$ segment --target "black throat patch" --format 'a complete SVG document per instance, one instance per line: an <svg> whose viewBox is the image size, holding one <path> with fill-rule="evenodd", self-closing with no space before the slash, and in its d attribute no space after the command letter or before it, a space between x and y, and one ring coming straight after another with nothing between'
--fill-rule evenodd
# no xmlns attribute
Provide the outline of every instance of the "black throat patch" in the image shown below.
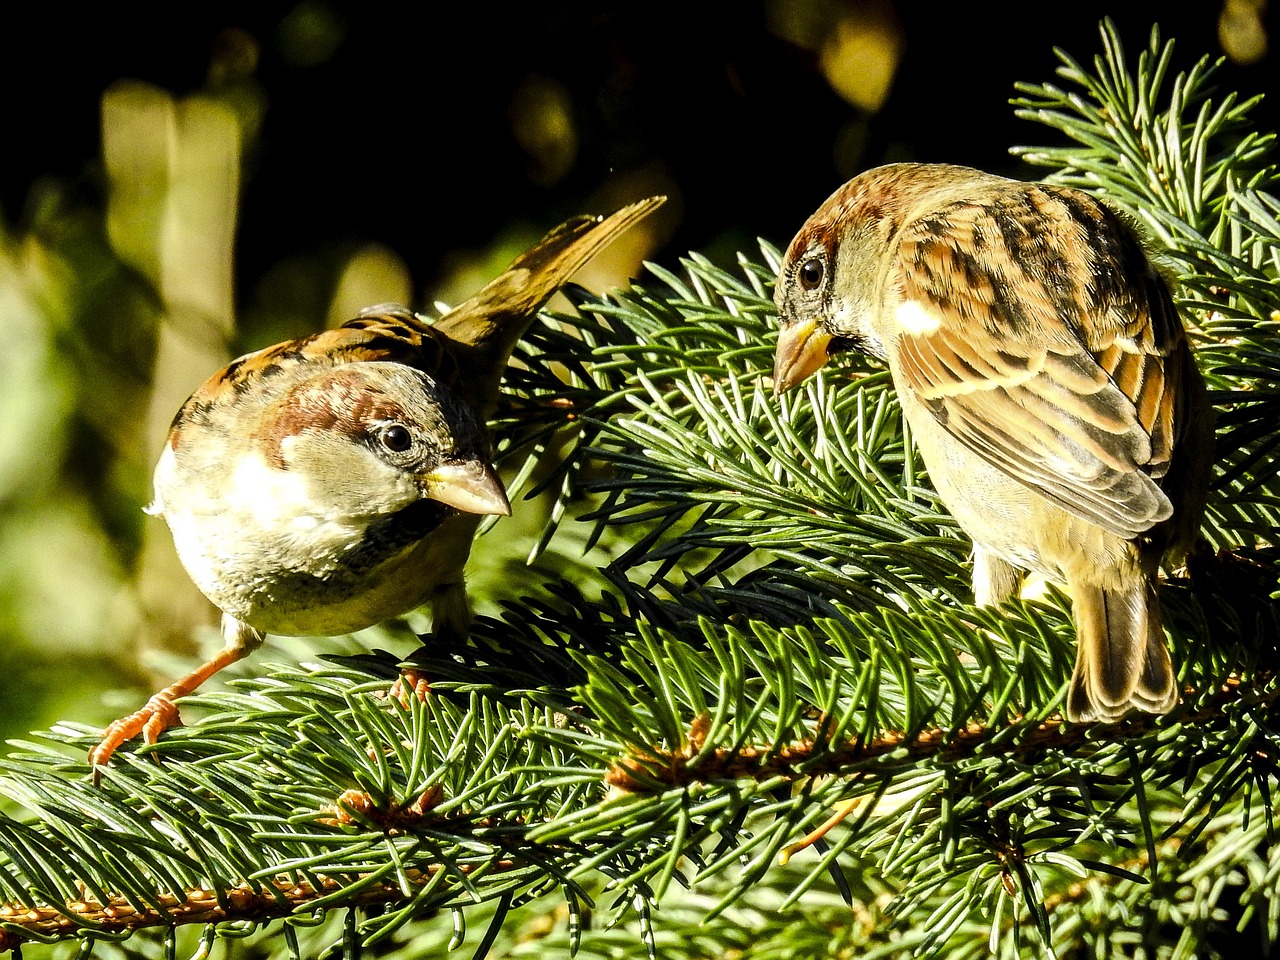
<svg viewBox="0 0 1280 960"><path fill-rule="evenodd" d="M368 527L359 546L345 555L341 562L343 566L357 571L371 568L399 552L405 547L420 540L440 526L453 510L449 507L434 500L423 498L386 517L375 522Z"/></svg>

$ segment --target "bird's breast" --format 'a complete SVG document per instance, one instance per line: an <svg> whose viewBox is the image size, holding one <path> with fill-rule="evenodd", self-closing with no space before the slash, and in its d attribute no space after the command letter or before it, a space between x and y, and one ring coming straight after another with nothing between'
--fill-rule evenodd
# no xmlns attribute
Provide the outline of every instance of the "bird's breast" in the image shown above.
<svg viewBox="0 0 1280 960"><path fill-rule="evenodd" d="M919 400L900 392L900 399L915 442L939 496L966 535L977 544L1022 570L1038 573L1058 583L1066 582L1069 572L1117 568L1130 562L1134 544L1067 511L975 453L947 431Z"/></svg>
<svg viewBox="0 0 1280 960"><path fill-rule="evenodd" d="M386 530L349 552L338 565L319 576L302 571L287 573L247 595L246 621L265 632L286 635L332 635L356 631L404 614L426 603L438 590L462 581L463 570L480 517L458 513L444 508L442 520L423 535L404 544L410 533ZM410 528L423 522L421 517L408 517Z"/></svg>
<svg viewBox="0 0 1280 960"><path fill-rule="evenodd" d="M184 471L167 450L156 470L156 504L171 529L181 561L196 585L221 610L263 632L287 635L330 635L351 632L402 614L424 602L440 582L459 575L478 517L462 516L439 502L420 498L386 505L368 501L334 503L319 493L308 474L271 468L260 456L243 455L203 482Z"/></svg>

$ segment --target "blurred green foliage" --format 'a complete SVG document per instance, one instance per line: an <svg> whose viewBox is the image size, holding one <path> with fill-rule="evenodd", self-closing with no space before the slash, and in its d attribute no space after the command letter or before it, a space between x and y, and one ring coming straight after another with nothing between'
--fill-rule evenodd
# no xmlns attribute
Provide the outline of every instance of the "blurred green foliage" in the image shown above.
<svg viewBox="0 0 1280 960"><path fill-rule="evenodd" d="M105 242L100 213L79 208L51 182L36 188L35 215L24 234L0 237L0 332L8 345L0 364L0 575L0 695L6 736L82 709L99 718L107 712L95 691L116 684L136 669L130 658L102 658L101 651L117 647L136 625L128 584L141 539L142 516L136 508L145 496L146 454L135 441L136 413L147 393L147 363L158 304L148 285L124 267Z"/></svg>

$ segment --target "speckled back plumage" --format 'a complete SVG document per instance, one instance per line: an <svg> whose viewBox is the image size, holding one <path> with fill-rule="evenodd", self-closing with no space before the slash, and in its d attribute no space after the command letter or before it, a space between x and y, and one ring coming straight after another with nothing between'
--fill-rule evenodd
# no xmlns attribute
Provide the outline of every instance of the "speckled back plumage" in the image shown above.
<svg viewBox="0 0 1280 960"><path fill-rule="evenodd" d="M1099 201L1076 190L1013 181L961 167L899 163L866 172L836 191L800 231L789 247L776 294L784 325L776 377L784 387L808 374L840 347L860 347L887 360L922 454L944 500L976 543L975 587L981 602L998 602L1017 585L1012 569L1036 570L1068 584L1075 602L1082 653L1068 710L1079 718L1116 718L1131 706L1166 711L1177 699L1154 598L1153 579L1162 554L1184 550L1197 531L1203 506L1211 433L1205 392L1169 291L1129 225Z"/></svg>

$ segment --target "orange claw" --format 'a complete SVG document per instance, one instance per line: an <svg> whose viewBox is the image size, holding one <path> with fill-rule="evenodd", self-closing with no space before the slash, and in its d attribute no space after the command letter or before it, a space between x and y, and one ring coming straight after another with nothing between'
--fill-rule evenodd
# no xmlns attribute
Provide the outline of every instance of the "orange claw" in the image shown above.
<svg viewBox="0 0 1280 960"><path fill-rule="evenodd" d="M119 747L141 733L146 744L154 744L165 730L182 724L179 713L168 688L152 696L143 707L134 713L116 720L107 727L101 741L89 752L89 761L95 768L95 782L100 774L96 768L104 766Z"/></svg>
<svg viewBox="0 0 1280 960"><path fill-rule="evenodd" d="M121 745L141 733L146 743L155 743L162 732L181 723L175 701L193 692L213 674L246 656L253 647L228 645L212 658L184 677L152 696L141 709L110 724L104 732L102 740L89 752L89 761L94 767L93 783L99 782L101 769Z"/></svg>
<svg viewBox="0 0 1280 960"><path fill-rule="evenodd" d="M408 710L410 693L421 702L425 702L430 692L429 678L424 674L411 668L402 670L400 677L395 681L389 691L389 695L399 701Z"/></svg>

